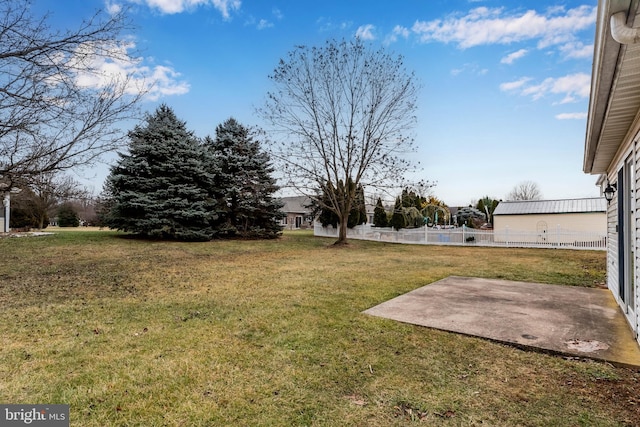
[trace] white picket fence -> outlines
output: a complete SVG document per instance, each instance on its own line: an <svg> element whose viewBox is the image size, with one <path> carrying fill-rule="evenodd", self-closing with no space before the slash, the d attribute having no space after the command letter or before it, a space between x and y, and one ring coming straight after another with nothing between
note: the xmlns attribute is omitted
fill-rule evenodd
<svg viewBox="0 0 640 427"><path fill-rule="evenodd" d="M463 227L444 229L436 229L425 227L410 229L402 229L397 231L392 228L375 227L365 224L347 230L348 238L354 239L411 244L475 246L538 248L552 248L598 250L606 250L606 234L565 231L559 229L536 233L508 230L504 231L482 230ZM314 236L323 237L338 237L338 230L332 226L324 227L317 221L314 225Z"/></svg>

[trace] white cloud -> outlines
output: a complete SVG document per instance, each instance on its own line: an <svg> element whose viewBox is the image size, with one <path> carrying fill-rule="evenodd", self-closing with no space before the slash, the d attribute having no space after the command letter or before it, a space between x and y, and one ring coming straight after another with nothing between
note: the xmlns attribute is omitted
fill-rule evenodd
<svg viewBox="0 0 640 427"><path fill-rule="evenodd" d="M596 8L591 6L581 6L570 10L558 9L548 10L545 14L541 14L534 10L530 10L520 14L507 14L503 8L495 8L479 7L472 10L466 15L452 15L442 20L424 21L416 21L412 29L422 42L437 41L447 43L455 43L462 49L480 45L495 44L507 44L527 40L538 40L538 48L574 41L576 32L587 28L595 23L596 13Z"/></svg>
<svg viewBox="0 0 640 427"><path fill-rule="evenodd" d="M107 12L108 13L112 15L118 14L122 9L122 5L111 1L110 0L106 0L105 3L105 8Z"/></svg>
<svg viewBox="0 0 640 427"><path fill-rule="evenodd" d="M260 20L257 25L257 29L260 30L267 28L270 28L274 26L274 24L264 19L260 19Z"/></svg>
<svg viewBox="0 0 640 427"><path fill-rule="evenodd" d="M523 57L528 53L528 49L521 49L508 55L502 58L500 62L504 64L512 64L514 61Z"/></svg>
<svg viewBox="0 0 640 427"><path fill-rule="evenodd" d="M156 9L163 13L167 14L171 14L180 13L184 11L188 8L192 8L204 3L204 0L142 0L151 8Z"/></svg>
<svg viewBox="0 0 640 427"><path fill-rule="evenodd" d="M261 30L274 27L275 24L271 21L267 19L259 19L256 23L256 18L250 15L244 24L248 26L254 26L255 24L256 29ZM276 8L272 8L272 15L275 20L281 20L285 17L280 10Z"/></svg>
<svg viewBox="0 0 640 427"><path fill-rule="evenodd" d="M158 65L153 68L151 75L142 80L141 83L148 82L146 88L148 91L146 97L151 100L156 100L163 96L180 95L188 93L190 88L189 84L184 81L178 81L180 74L170 67Z"/></svg>
<svg viewBox="0 0 640 427"><path fill-rule="evenodd" d="M408 28L397 25L396 25L393 30L393 33L402 37L406 39L407 38L409 37L410 32Z"/></svg>
<svg viewBox="0 0 640 427"><path fill-rule="evenodd" d="M375 29L375 27L371 24L366 24L368 25L360 26L356 31L356 32L355 36L363 40L375 40L376 36L372 33Z"/></svg>
<svg viewBox="0 0 640 427"><path fill-rule="evenodd" d="M524 86L527 82L531 80L531 78L527 77L525 77L518 80L511 82L504 83L500 85L500 90L503 91L514 91Z"/></svg>
<svg viewBox="0 0 640 427"><path fill-rule="evenodd" d="M212 0L214 7L220 11L224 19L230 19L230 10L239 10L241 5L241 0ZM192 1L199 1L197 0L189 0Z"/></svg>
<svg viewBox="0 0 640 427"><path fill-rule="evenodd" d="M500 89L504 91L518 91L521 96L530 96L533 100L537 100L548 95L562 95L564 96L559 103L564 104L574 102L580 99L588 98L590 93L590 75L583 73L576 73L557 78L546 78L540 84L526 85L532 79L528 78L524 78L513 82L500 84Z"/></svg>
<svg viewBox="0 0 640 427"><path fill-rule="evenodd" d="M571 42L565 44L559 48L565 58L593 58L593 51L594 47L593 44L585 45L580 42Z"/></svg>
<svg viewBox="0 0 640 427"><path fill-rule="evenodd" d="M477 63L473 62L474 63L465 63L461 68L453 69L450 72L451 75L456 76L462 73L470 74L475 75L480 75L480 76L488 74L488 69L484 68L480 68Z"/></svg>
<svg viewBox="0 0 640 427"><path fill-rule="evenodd" d="M199 6L207 5L211 5L220 12L224 19L226 20L230 19L231 12L235 10L239 10L241 5L241 0L125 0L127 1L137 3L145 3L148 7L159 10L162 14L172 14L181 13L187 10L193 9ZM111 0L106 0L107 7L112 4Z"/></svg>
<svg viewBox="0 0 640 427"><path fill-rule="evenodd" d="M578 113L564 113L558 114L554 117L559 120L583 120L587 118L587 113L585 112L580 112Z"/></svg>
<svg viewBox="0 0 640 427"><path fill-rule="evenodd" d="M145 64L144 58L129 56L129 51L135 48L135 44L130 41L124 43L105 45L85 44L80 47L73 57L68 59L68 65L80 71L75 74L76 86L85 89L94 89L99 90L107 87L115 82L125 85L125 92L131 95L136 95L143 93L148 100L156 100L163 96L186 94L190 88L187 82L179 79L180 74L171 67L164 65L153 66Z"/></svg>
<svg viewBox="0 0 640 427"><path fill-rule="evenodd" d="M324 17L321 17L316 20L316 24L320 32L328 32L333 31L337 29L341 31L351 28L353 24L351 21L344 21L339 23L335 23L329 19Z"/></svg>
<svg viewBox="0 0 640 427"><path fill-rule="evenodd" d="M392 33L386 36L384 43L388 45L397 41L399 37L400 37L407 40L410 35L410 31L408 28L398 25L396 25L392 31Z"/></svg>
<svg viewBox="0 0 640 427"><path fill-rule="evenodd" d="M578 99L588 98L590 94L590 83L591 79L590 76L584 73L577 73L554 79L545 79L551 81L549 92L553 94L562 94L566 96L559 102L562 104L574 102Z"/></svg>

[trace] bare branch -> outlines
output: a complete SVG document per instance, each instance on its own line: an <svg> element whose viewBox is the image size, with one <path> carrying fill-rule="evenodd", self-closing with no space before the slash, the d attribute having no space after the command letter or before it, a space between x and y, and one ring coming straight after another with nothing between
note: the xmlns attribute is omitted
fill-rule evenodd
<svg viewBox="0 0 640 427"><path fill-rule="evenodd" d="M542 194L539 188L538 184L532 181L523 181L516 185L507 196L507 200L517 201L534 200L539 200L542 198Z"/></svg>
<svg viewBox="0 0 640 427"><path fill-rule="evenodd" d="M415 112L419 87L414 74L405 71L401 57L393 58L382 49L374 51L358 39L351 41L329 41L321 48L301 46L290 52L287 60L281 60L271 77L275 87L259 113L273 127L272 133L277 139L272 148L271 158L281 161L288 183L304 194L315 198L318 203L324 203L318 196L318 189L325 190L324 205L336 213L341 225L340 240L346 239L346 223L357 186L383 187L395 182L413 168L413 163L403 156L415 149L412 139L407 135L415 125Z"/></svg>
<svg viewBox="0 0 640 427"><path fill-rule="evenodd" d="M130 87L130 78L104 76L93 64L97 61L127 61L126 49L118 48L124 42L119 40L120 33L130 27L124 15L105 16L99 12L79 25L77 29L64 32L52 31L47 24L47 16L39 18L31 15L29 2L17 2L10 0L0 0L0 67L3 71L0 75L0 176L6 181L26 181L42 173L82 167L92 164L99 156L120 146L124 135L117 126L120 122L137 116L136 104L143 95L142 90L134 94ZM99 86L85 84L88 76L101 81Z"/></svg>

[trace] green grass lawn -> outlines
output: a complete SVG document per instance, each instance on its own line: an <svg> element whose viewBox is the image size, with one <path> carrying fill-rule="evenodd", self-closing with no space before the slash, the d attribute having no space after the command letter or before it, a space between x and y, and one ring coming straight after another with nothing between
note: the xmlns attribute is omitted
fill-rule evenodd
<svg viewBox="0 0 640 427"><path fill-rule="evenodd" d="M361 311L401 294L451 275L472 276L582 286L600 286L605 280L605 252L398 245L355 241L343 248L331 247L332 240L315 238L309 233L288 233L276 241L221 241L193 243L140 241L107 231L65 231L46 237L0 239L0 403L69 403L72 426L283 426L293 425L342 426L443 425L553 426L636 425L640 419L640 373L595 362L573 360L521 350L491 342L364 315Z"/></svg>

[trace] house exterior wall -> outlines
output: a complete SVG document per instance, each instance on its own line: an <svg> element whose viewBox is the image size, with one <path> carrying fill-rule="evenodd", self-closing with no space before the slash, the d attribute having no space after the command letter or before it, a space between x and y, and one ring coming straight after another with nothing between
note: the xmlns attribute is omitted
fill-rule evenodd
<svg viewBox="0 0 640 427"><path fill-rule="evenodd" d="M639 187L640 165L640 75L637 70L640 59L640 42L622 36L619 25L613 25L612 17L622 13L626 15L626 30L638 31L640 16L640 6L638 1L624 0L598 0L590 96L583 163L583 172L599 176L598 183L602 191L610 183L616 185L616 191L607 211L607 285L626 316L640 343L640 299L638 295L640 278L640 226L638 209L640 208ZM620 207L619 198L623 198L624 202ZM635 298L627 298L632 292Z"/></svg>
<svg viewBox="0 0 640 427"><path fill-rule="evenodd" d="M634 238L633 248L634 260L634 281L635 289L634 296L635 318L630 321L636 332L636 338L640 344L640 341L640 306L640 298L639 294L640 290L640 218L638 214L638 208L640 205L640 192L636 190L640 187L640 143L637 142L640 138L640 131L636 125L635 134L630 143L632 151L634 174L634 179L632 183L633 205L634 216L632 218ZM638 123L638 115L635 122Z"/></svg>
<svg viewBox="0 0 640 427"><path fill-rule="evenodd" d="M634 211L635 213L633 221L635 230L634 255L635 256L634 263L635 303L635 324L638 343L640 343L640 315L640 232L640 215L638 215L638 209L640 205L640 192L636 190L640 187L640 145L637 140L640 139L640 131L636 130L636 133L633 144L634 156L635 179L633 183L634 205Z"/></svg>
<svg viewBox="0 0 640 427"><path fill-rule="evenodd" d="M286 217L281 220L281 224L285 230L307 229L313 229L313 220L314 219L303 213L295 213L287 212Z"/></svg>
<svg viewBox="0 0 640 427"><path fill-rule="evenodd" d="M621 297L619 288L620 278L619 261L620 257L619 250L620 229L618 214L618 200L619 192L616 193L607 210L607 234L608 238L607 261L607 286L617 301L636 335L637 340L640 344L640 294L640 241L640 218L638 211L640 204L640 200L638 188L640 188L640 145L638 141L640 137L640 130L637 123L631 137L626 139L620 147L615 158L611 163L607 172L607 178L610 183L618 185L618 173L624 166L625 162L631 160L635 178L631 182L631 199L633 214L631 220L633 236L633 265L634 299L631 304L634 312L630 313ZM606 187L606 181L601 185Z"/></svg>
<svg viewBox="0 0 640 427"><path fill-rule="evenodd" d="M614 198L609 206L607 213L607 266L607 286L616 296L618 292L618 234L616 226L617 224L617 202Z"/></svg>
<svg viewBox="0 0 640 427"><path fill-rule="evenodd" d="M575 233L585 233L585 238L589 240L590 236L605 235L607 230L607 214L603 212L590 212L586 213L544 214L510 215L494 215L494 237L497 242L503 239L513 238L515 233L523 233L522 237L531 241L553 234L557 242L563 242L562 233L567 233L566 238L573 242L575 238Z"/></svg>

